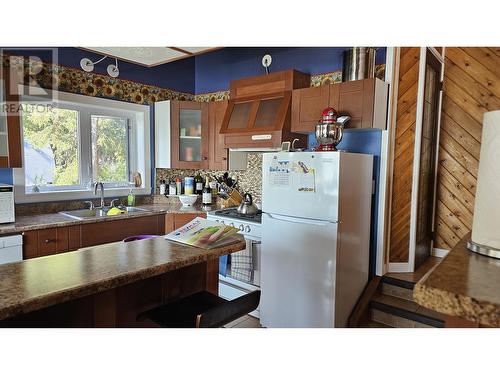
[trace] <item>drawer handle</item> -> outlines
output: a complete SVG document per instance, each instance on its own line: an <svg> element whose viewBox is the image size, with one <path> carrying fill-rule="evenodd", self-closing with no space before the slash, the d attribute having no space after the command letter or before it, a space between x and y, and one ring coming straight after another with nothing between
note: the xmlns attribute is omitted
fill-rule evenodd
<svg viewBox="0 0 500 375"><path fill-rule="evenodd" d="M45 242L47 244L52 242L56 242L56 240L54 239L45 239L44 243Z"/></svg>

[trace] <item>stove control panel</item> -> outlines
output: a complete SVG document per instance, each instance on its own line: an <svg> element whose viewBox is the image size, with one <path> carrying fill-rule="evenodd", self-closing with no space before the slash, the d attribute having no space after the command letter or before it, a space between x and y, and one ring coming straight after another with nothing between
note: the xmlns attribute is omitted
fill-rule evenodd
<svg viewBox="0 0 500 375"><path fill-rule="evenodd" d="M224 218L209 214L206 219L212 220L216 222L235 227L239 229L241 234L246 235L253 237L261 237L261 231L260 224L251 223L245 222L247 223L237 221L232 219Z"/></svg>

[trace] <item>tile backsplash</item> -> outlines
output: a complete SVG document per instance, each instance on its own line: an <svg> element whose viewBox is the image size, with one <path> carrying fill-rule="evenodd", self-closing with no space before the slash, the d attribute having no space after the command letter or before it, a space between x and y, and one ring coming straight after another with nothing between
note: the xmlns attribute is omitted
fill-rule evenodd
<svg viewBox="0 0 500 375"><path fill-rule="evenodd" d="M249 153L247 161L247 170L232 171L228 171L230 177L238 180L238 190L242 193L250 193L256 203L261 202L262 194L262 153ZM183 178L187 176L194 176L199 172L202 177L208 176L211 180L223 175L224 171L202 170L165 169L157 168L156 171L156 193L159 193L160 180L164 179L169 181L178 177Z"/></svg>

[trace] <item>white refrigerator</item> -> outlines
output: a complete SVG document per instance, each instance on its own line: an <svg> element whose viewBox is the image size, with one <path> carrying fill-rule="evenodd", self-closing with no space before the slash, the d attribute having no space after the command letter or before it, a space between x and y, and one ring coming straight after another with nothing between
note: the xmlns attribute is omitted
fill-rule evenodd
<svg viewBox="0 0 500 375"><path fill-rule="evenodd" d="M261 273L261 300L260 304L261 324L266 327L302 327L306 328L321 327L345 327L351 312L368 281L371 203L373 180L373 156L369 155L343 152L310 152L282 153L264 153L263 160Z"/></svg>

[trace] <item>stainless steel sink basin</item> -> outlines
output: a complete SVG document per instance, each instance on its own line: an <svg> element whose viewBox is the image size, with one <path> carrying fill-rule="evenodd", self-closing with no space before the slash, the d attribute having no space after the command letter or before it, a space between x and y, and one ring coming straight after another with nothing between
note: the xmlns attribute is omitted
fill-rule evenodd
<svg viewBox="0 0 500 375"><path fill-rule="evenodd" d="M101 217L105 217L109 208L106 208L106 210L100 209L81 209L77 210L63 211L59 212L59 213L68 217L75 218L73 219L83 220L87 218ZM128 214L138 212L146 212L147 210L141 208L135 207L118 207L126 211L125 215Z"/></svg>

